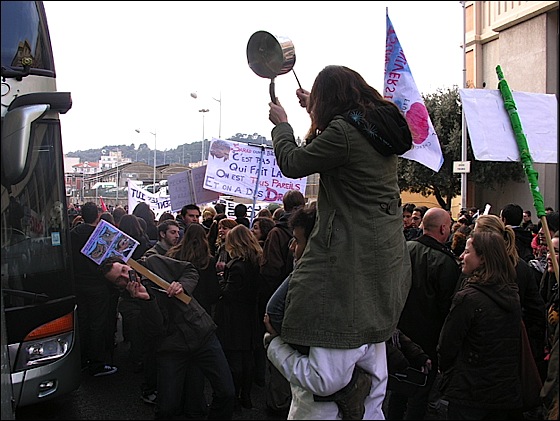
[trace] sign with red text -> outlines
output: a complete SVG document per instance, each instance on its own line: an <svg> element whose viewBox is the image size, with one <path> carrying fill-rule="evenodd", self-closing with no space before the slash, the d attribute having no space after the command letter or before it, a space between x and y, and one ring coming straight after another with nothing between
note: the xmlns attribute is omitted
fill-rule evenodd
<svg viewBox="0 0 560 421"><path fill-rule="evenodd" d="M204 188L226 195L249 198L264 202L282 203L283 194L290 190L300 190L305 196L306 182L306 177L295 179L284 177L277 164L273 149L262 145L253 145L240 142L212 139L204 181Z"/></svg>

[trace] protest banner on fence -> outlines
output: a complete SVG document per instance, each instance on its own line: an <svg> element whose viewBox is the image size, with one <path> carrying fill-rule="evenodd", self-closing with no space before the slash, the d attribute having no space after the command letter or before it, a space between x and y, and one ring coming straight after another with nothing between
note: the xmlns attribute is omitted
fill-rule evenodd
<svg viewBox="0 0 560 421"><path fill-rule="evenodd" d="M167 211L171 213L171 203L169 195L161 196L158 193L154 194L144 189L134 181L129 179L128 182L128 211L130 215L139 202L146 202L155 213L155 219L159 219L162 213Z"/></svg>

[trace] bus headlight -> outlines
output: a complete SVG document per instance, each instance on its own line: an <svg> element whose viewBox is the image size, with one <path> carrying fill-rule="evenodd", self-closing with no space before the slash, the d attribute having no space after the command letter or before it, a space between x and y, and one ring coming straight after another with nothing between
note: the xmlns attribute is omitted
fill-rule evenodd
<svg viewBox="0 0 560 421"><path fill-rule="evenodd" d="M46 338L39 340L25 342L21 344L19 355L13 371L19 371L40 366L61 358L67 354L72 343L73 335L71 332L54 337Z"/></svg>

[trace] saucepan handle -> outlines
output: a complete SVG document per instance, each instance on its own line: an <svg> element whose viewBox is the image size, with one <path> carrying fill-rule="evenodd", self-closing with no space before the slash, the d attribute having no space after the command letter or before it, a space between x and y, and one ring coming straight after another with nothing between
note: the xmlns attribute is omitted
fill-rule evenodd
<svg viewBox="0 0 560 421"><path fill-rule="evenodd" d="M271 101L276 104L275 85L275 78L271 78L270 84L269 86L269 90Z"/></svg>

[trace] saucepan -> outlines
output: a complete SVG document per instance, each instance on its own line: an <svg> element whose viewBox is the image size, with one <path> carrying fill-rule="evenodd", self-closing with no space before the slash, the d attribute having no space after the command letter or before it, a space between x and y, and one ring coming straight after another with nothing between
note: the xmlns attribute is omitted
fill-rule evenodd
<svg viewBox="0 0 560 421"><path fill-rule="evenodd" d="M292 42L289 38L282 36L276 36L264 31L256 31L250 38L247 45L247 58L249 66L255 74L261 77L271 79L269 91L272 102L276 102L275 89L275 77L292 71L300 88L301 86L293 68L296 59L294 46Z"/></svg>

